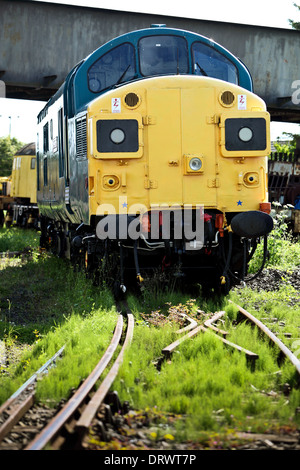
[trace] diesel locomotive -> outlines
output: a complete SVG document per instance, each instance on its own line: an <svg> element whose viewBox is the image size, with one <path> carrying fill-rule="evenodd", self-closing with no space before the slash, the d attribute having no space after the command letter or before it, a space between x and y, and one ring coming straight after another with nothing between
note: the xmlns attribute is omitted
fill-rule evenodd
<svg viewBox="0 0 300 470"><path fill-rule="evenodd" d="M36 158L35 143L31 143L24 146L14 155L12 169L11 177L0 177L0 227L4 224L7 226L15 225L26 228L37 227L39 213L37 203Z"/></svg>
<svg viewBox="0 0 300 470"><path fill-rule="evenodd" d="M60 88L39 114L36 151L37 163L37 199L41 223L41 245L50 247L57 254L82 262L87 271L107 267L118 291L123 292L132 279L141 285L153 270L189 280L225 292L238 280L245 279L248 264L258 242L266 239L273 226L268 199L267 157L270 152L270 119L264 102L253 93L251 76L245 65L222 46L201 35L160 25L153 26L120 36L101 46L73 68Z"/></svg>

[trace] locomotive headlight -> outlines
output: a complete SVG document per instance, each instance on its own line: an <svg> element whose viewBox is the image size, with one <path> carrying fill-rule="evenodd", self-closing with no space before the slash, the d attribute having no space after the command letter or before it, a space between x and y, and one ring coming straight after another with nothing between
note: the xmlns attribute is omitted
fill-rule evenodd
<svg viewBox="0 0 300 470"><path fill-rule="evenodd" d="M125 139L125 133L122 129L116 128L111 131L110 136L111 141L115 144L121 144Z"/></svg>
<svg viewBox="0 0 300 470"><path fill-rule="evenodd" d="M267 154L268 148L269 132L268 127L269 120L266 112L263 117L248 117L251 113L247 113L247 117L230 117L225 116L221 124L222 128L221 135L222 154L225 156L231 156L232 152L236 152L236 155L241 155L258 156L258 152Z"/></svg>
<svg viewBox="0 0 300 470"><path fill-rule="evenodd" d="M239 130L238 135L239 139L243 142L248 142L252 139L253 135L253 131L248 127L243 127Z"/></svg>
<svg viewBox="0 0 300 470"><path fill-rule="evenodd" d="M137 119L99 119L96 124L97 138L97 151L101 154L111 154L111 157L117 154L129 154L127 153L136 154L139 150L139 123ZM131 155L136 158L140 155Z"/></svg>
<svg viewBox="0 0 300 470"><path fill-rule="evenodd" d="M189 168L193 171L198 171L200 170L202 166L202 161L197 157L193 157L189 162Z"/></svg>

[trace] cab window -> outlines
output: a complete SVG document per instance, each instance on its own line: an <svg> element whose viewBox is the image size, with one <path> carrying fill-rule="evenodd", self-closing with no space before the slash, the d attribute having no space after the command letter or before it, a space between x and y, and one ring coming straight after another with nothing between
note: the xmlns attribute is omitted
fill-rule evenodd
<svg viewBox="0 0 300 470"><path fill-rule="evenodd" d="M185 38L177 36L170 36L157 35L141 38L139 42L139 51L140 71L143 76L147 76L171 74L181 74L188 73L188 50Z"/></svg>
<svg viewBox="0 0 300 470"><path fill-rule="evenodd" d="M134 46L129 43L123 43L100 57L88 70L88 87L91 92L98 93L117 84L128 81L134 78L136 74Z"/></svg>
<svg viewBox="0 0 300 470"><path fill-rule="evenodd" d="M222 54L218 51L211 47L201 42L195 42L192 46L193 71L195 75L200 75L215 78L226 81L231 83L238 84L238 74L237 69L233 63Z"/></svg>
<svg viewBox="0 0 300 470"><path fill-rule="evenodd" d="M32 157L31 159L31 163L30 167L31 169L35 169L36 167L36 157Z"/></svg>

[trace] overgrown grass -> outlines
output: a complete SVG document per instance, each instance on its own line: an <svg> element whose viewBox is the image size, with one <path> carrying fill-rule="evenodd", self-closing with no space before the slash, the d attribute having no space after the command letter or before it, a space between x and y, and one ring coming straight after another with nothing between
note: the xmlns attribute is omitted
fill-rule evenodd
<svg viewBox="0 0 300 470"><path fill-rule="evenodd" d="M128 296L128 301L135 317L134 337L113 388L118 391L121 401L128 400L133 408L156 410L158 420L155 434L156 439L169 432L179 440L201 439L202 432L220 432L225 430L262 431L281 425L299 426L299 416L294 413L300 405L300 393L295 387L295 373L292 365L287 362L280 366L277 362L277 350L261 339L258 332L245 323L236 323L238 311L223 298L206 299L199 297L192 299L172 285L163 291L156 284L145 292L142 297ZM94 367L110 341L117 316L111 294L94 286L82 273L74 272L69 263L46 255L41 255L35 249L33 258L17 266L6 264L0 273L1 292L0 307L0 338L7 344L19 341L30 345L30 351L25 353L17 366L5 371L0 379L0 403L4 400L64 344L66 345L64 356L42 381L38 381L37 396L42 402L55 403L68 395ZM275 292L255 292L249 288L232 291L229 297L276 330L280 338L291 347L299 335L299 293L288 283ZM176 339L178 324L174 324L174 312L185 313L201 320L201 311L213 312L226 309L226 322L222 327L229 332L229 340L259 355L254 371L247 363L245 355L226 347L209 331L181 344L169 361L163 361L159 370L157 366L162 355L161 350ZM298 248L288 239L286 241L293 256L285 255L285 266L294 267ZM165 412L174 414L172 426L169 430L158 421ZM280 249L282 237L274 234L274 250ZM293 388L288 397L282 393L285 382ZM283 257L274 254L272 262L277 268ZM291 339L286 338L285 333L291 333Z"/></svg>
<svg viewBox="0 0 300 470"><path fill-rule="evenodd" d="M1 378L0 401L4 401L10 395L65 344L65 348L61 359L57 359L55 367L50 369L44 379L37 382L36 395L38 401L45 402L51 406L57 404L60 400L69 396L72 388L77 388L82 380L91 372L103 354L111 339L116 322L116 313L113 308L109 311L99 308L86 315L73 314L62 323L50 331L44 336L38 339L32 350L24 354L12 375Z"/></svg>
<svg viewBox="0 0 300 470"><path fill-rule="evenodd" d="M220 431L224 426L253 431L267 429L274 419L278 423L287 423L294 415L295 407L299 402L299 392L293 392L289 405L280 390L281 379L276 373L279 368L273 351L268 344L257 340L253 345L253 338L248 326L243 324L233 337L246 345L250 342L260 356L254 372L246 363L245 355L225 348L213 333L200 334L191 341L184 342L173 355L171 361L164 362L159 373L152 362L160 352L162 338L161 331L153 327L139 326L136 331L134 341L115 385L122 400L128 400L135 409L157 407L161 411L177 414L178 418L173 434L177 432L177 439L197 439L202 431ZM294 369L287 363L283 370L284 379L292 381ZM163 334L164 345L173 338L168 327ZM143 347L143 355L138 354Z"/></svg>
<svg viewBox="0 0 300 470"><path fill-rule="evenodd" d="M122 368L121 373L115 385L122 399L128 400L136 410L148 407L155 409L160 423L155 430L157 439L167 432L176 435L177 439L200 439L203 432L265 431L282 426L296 428L300 422L299 414L300 394L293 365L287 360L282 364L278 363L279 349L272 347L258 330L245 323L237 323L237 309L225 299L203 299L198 297L192 306L187 297L171 289L157 297L150 293L144 294L144 301L138 304L136 299L132 299L132 307L136 313L144 312L135 333L134 341ZM285 280L283 272L281 287L275 291L254 291L249 287L232 291L228 297L251 312L271 329L292 350L299 353L299 321L300 315L299 292ZM210 332L199 334L197 338L183 343L173 355L171 361L164 361L160 371L156 369L157 359L161 354L161 339L166 346L175 340L176 335L167 322L161 321L160 314L168 318L173 308L196 317L198 309L210 312L226 309L226 321L222 328L228 331L230 341L259 355L254 369L250 367L244 354L227 348ZM290 271L300 266L300 245L289 234L283 219L279 221L269 240L270 255L267 266ZM164 413L172 413L176 415L172 428L168 430L164 427ZM262 250L260 246L252 263L252 271L256 271L261 264ZM286 383L292 390L287 397L284 393ZM137 352L143 349L143 357ZM161 335L162 323L164 333Z"/></svg>
<svg viewBox="0 0 300 470"><path fill-rule="evenodd" d="M274 213L273 214L274 228L268 237L268 258L266 263L266 267L275 267L284 270L292 270L300 266L300 246L299 239L292 236L291 232L289 231L285 212ZM256 272L260 267L263 256L263 243L261 242L258 246L254 256L249 265L249 272Z"/></svg>
<svg viewBox="0 0 300 470"><path fill-rule="evenodd" d="M39 233L35 230L24 229L24 230L14 227L9 228L0 228L0 252L13 251L21 251L29 247L32 250L36 249L39 245Z"/></svg>
<svg viewBox="0 0 300 470"><path fill-rule="evenodd" d="M112 295L107 289L94 286L91 281L82 273L75 271L68 261L53 257L34 249L31 257L22 260L16 265L15 260L7 260L1 264L0 277L0 340L5 346L5 352L10 365L0 367L0 402L2 402L36 371L65 344L66 346L63 358L57 362L57 367L50 372L46 380L38 383L38 395L43 402L47 399L54 402L69 394L72 387L76 387L95 365L110 341L117 316ZM12 236L12 244L7 247L15 249L16 245ZM16 359L16 351L23 351L24 355L20 353ZM16 231L16 237L19 238L20 232Z"/></svg>

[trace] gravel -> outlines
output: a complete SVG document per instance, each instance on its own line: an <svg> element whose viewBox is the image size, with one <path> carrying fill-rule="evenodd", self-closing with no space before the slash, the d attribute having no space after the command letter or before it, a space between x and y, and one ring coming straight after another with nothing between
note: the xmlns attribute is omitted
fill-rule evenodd
<svg viewBox="0 0 300 470"><path fill-rule="evenodd" d="M300 292L300 269L295 269L297 270L291 272L281 271L279 269L275 269L269 268L264 270L257 278L247 283L248 286L259 291L265 290L266 291L271 291L278 290L282 286L290 285Z"/></svg>

